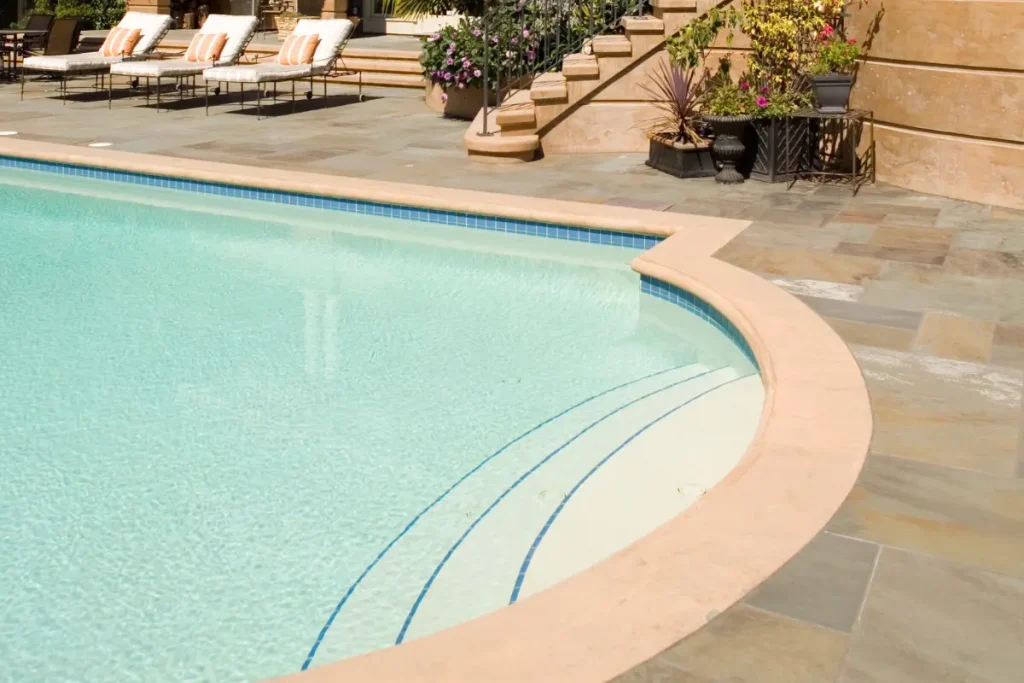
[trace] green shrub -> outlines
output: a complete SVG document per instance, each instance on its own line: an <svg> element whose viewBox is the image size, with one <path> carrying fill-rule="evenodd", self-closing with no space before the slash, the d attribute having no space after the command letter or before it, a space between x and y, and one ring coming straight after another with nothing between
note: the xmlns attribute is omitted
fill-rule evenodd
<svg viewBox="0 0 1024 683"><path fill-rule="evenodd" d="M126 5L125 0L57 0L55 9L57 17L80 17L83 21L83 29L108 29L116 25L126 12ZM45 0L37 0L38 3Z"/></svg>

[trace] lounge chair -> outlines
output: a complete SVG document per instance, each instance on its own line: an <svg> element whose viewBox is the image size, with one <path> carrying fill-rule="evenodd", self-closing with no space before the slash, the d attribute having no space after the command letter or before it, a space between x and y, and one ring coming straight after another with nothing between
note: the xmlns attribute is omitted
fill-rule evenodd
<svg viewBox="0 0 1024 683"><path fill-rule="evenodd" d="M257 64L210 68L202 73L206 84L206 113L209 114L209 86L214 83L236 83L240 85L242 106L244 107L244 84L255 84L257 91L257 119L260 115L264 85L270 83L292 82L292 101L294 110L295 90L295 81L309 79L310 90L306 97L312 97L313 77L325 76L333 70L341 52L353 32L354 24L346 19L318 20L301 19L295 27L292 36L319 35L320 41L313 54L311 63L295 65L280 64L277 59ZM324 78L324 95L326 107L327 88L326 78Z"/></svg>
<svg viewBox="0 0 1024 683"><path fill-rule="evenodd" d="M258 20L253 16L235 16L216 14L210 14L197 36L226 35L227 39L217 59L213 61L201 62L188 60L184 52L181 58L161 60L131 61L115 64L110 67L111 76L117 75L128 77L135 81L142 78L147 79L147 101L149 80L155 78L157 85L157 111L160 107L161 79L169 78L179 79L198 76L211 67L235 65L253 36ZM111 105L113 94L113 79L111 77L108 92L108 109Z"/></svg>
<svg viewBox="0 0 1024 683"><path fill-rule="evenodd" d="M54 22L54 15L48 14L31 14L26 22L25 29L29 31L44 31L49 32ZM25 35L22 40L22 49L25 53L43 49L47 43L48 34Z"/></svg>
<svg viewBox="0 0 1024 683"><path fill-rule="evenodd" d="M50 28L42 55L67 55L73 53L78 46L81 30L81 20L75 17L57 18Z"/></svg>
<svg viewBox="0 0 1024 683"><path fill-rule="evenodd" d="M70 76L107 74L112 64L128 61L148 58L169 29L172 21L172 16L130 11L126 13L116 28L129 29L140 29L140 35L138 41L129 53L110 56L105 56L101 51L69 54L60 56L54 55L37 56L26 58L22 65L21 96L23 100L26 75L29 71L48 73L60 77L61 98L65 99L67 92L67 81Z"/></svg>

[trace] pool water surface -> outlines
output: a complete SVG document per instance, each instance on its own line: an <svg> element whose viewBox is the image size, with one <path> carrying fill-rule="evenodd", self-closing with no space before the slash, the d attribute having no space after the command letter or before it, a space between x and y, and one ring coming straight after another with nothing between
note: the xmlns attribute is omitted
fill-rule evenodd
<svg viewBox="0 0 1024 683"><path fill-rule="evenodd" d="M756 368L733 342L695 314L645 293L628 265L637 250L553 240L0 169L0 545L0 661L10 681L246 681L272 677L422 636L512 603L585 569L682 512L733 467L754 435L764 394Z"/></svg>

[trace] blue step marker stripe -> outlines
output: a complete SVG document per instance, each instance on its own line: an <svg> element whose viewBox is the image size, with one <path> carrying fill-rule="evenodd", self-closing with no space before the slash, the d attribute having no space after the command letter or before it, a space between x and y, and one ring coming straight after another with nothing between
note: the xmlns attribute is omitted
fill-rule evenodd
<svg viewBox="0 0 1024 683"><path fill-rule="evenodd" d="M509 600L509 604L515 603L518 598L527 572L533 557L540 544L561 512L575 494L591 476L592 476L607 462L641 434L651 427L684 407L709 394L723 387L756 374L752 373L729 380L700 393L668 411L642 427L601 460L583 477L579 480L561 501L545 523L528 550L522 564Z"/></svg>

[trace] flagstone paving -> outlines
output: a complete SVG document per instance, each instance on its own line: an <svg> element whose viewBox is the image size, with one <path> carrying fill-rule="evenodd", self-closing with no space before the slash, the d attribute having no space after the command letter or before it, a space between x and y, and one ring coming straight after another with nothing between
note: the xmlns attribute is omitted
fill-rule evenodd
<svg viewBox="0 0 1024 683"><path fill-rule="evenodd" d="M865 374L876 421L872 450L857 485L832 521L803 551L745 599L672 648L624 675L618 681L842 683L960 682L1013 683L1024 680L1024 463L1021 442L1024 371L1024 213L915 193L881 185L865 187L856 198L845 188L799 184L793 188L752 182L736 187L719 187L709 180L680 181L648 169L637 154L555 156L527 165L488 165L470 161L460 146L466 123L440 119L411 91L372 90L369 101L358 104L347 89L333 88L329 108L302 102L296 115L285 104L266 108L272 117L261 122L221 97L209 118L193 102L159 114L120 97L108 113L105 101L78 101L62 107L45 84L31 83L29 99L19 103L14 87L0 86L0 129L18 130L20 138L75 144L106 141L115 149L253 165L334 174L343 188L346 176L419 183L740 218L754 222L717 256L754 272L797 295L825 318L850 345Z"/></svg>

